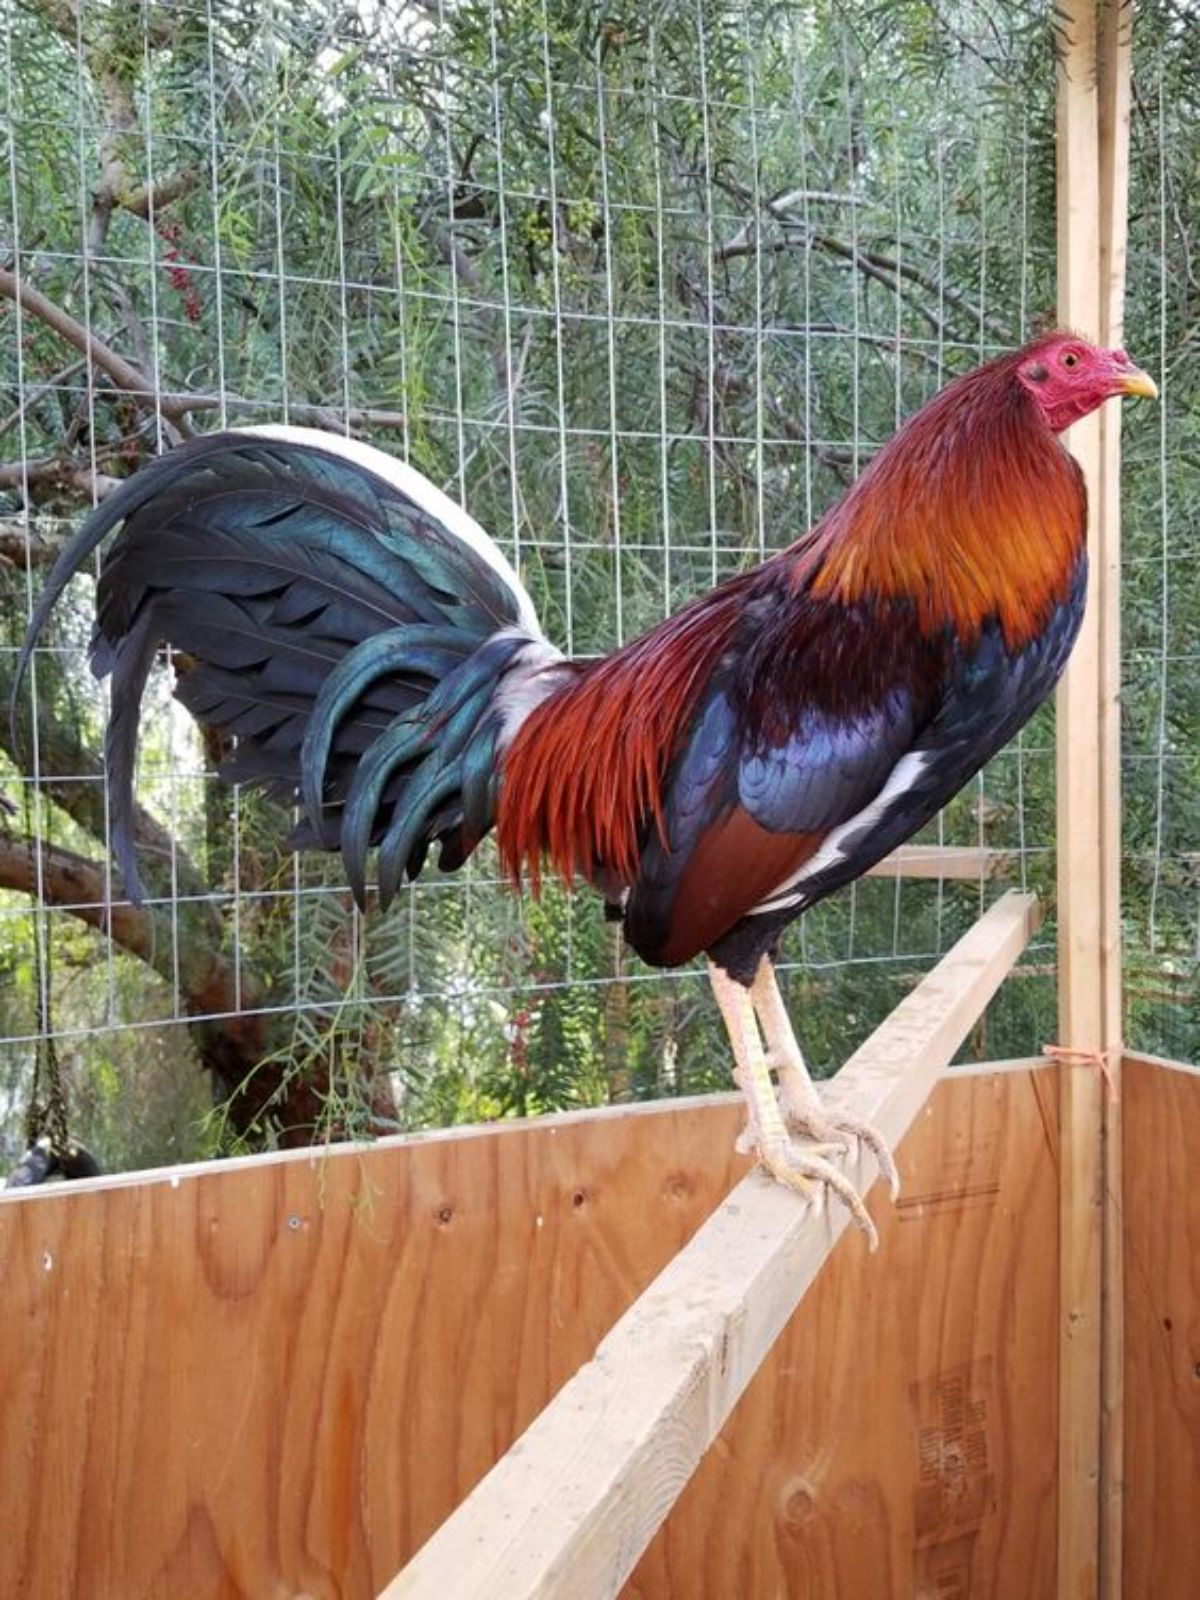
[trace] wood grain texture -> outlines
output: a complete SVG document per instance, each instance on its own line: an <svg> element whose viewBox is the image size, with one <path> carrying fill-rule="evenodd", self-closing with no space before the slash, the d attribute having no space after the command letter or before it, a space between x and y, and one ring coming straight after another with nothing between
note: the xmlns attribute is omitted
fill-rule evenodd
<svg viewBox="0 0 1200 1600"><path fill-rule="evenodd" d="M844 1238L731 1417L625 1589L626 1600L785 1600L1048 1600L1055 1592L1057 1197L1053 1071L1025 1071L978 1078L947 1075L901 1147L905 1192L897 1209L880 1208L880 1255L868 1258L853 1237Z"/></svg>
<svg viewBox="0 0 1200 1600"><path fill-rule="evenodd" d="M1124 1593L1131 1600L1194 1600L1200 1575L1200 1187L1200 1072L1127 1056L1123 1076L1125 1317L1124 1355L1125 1449L1123 1557Z"/></svg>
<svg viewBox="0 0 1200 1600"><path fill-rule="evenodd" d="M747 1177L624 1316L570 1383L386 1590L388 1600L600 1600L617 1594L848 1225L846 1208L834 1205L818 1217L792 1193L758 1173ZM1010 892L993 905L852 1056L825 1092L826 1102L870 1122L895 1147L923 1108L947 1063L1034 933L1040 917L1036 897ZM850 1158L832 1156L846 1171Z"/></svg>
<svg viewBox="0 0 1200 1600"><path fill-rule="evenodd" d="M998 876L1015 867L1020 861L1019 852L989 847L947 846L918 844L901 846L868 870L867 876L977 882Z"/></svg>
<svg viewBox="0 0 1200 1600"><path fill-rule="evenodd" d="M0 1272L6 1291L0 1350L0 1593L28 1600L263 1597L365 1600L462 1498L739 1173L730 1144L740 1112L732 1096L713 1101L338 1153L320 1163L293 1156L0 1201ZM900 1151L906 1193L896 1214L877 1206L884 1244L875 1258L848 1236L735 1412L629 1587L630 1598L869 1600L1042 1600L1054 1587L1054 1069L1014 1067L948 1076Z"/></svg>
<svg viewBox="0 0 1200 1600"><path fill-rule="evenodd" d="M1059 1593L1061 1600L1095 1600L1098 1585L1101 1452L1103 1191L1101 1081L1093 1065L1064 1066L1060 1078L1061 1191L1060 1220L1061 1301L1059 1325L1060 1414ZM1102 479L1101 418L1095 411L1068 430L1065 439L1085 474L1090 508L1088 546L1093 575L1087 609L1072 658L1057 693L1056 770L1058 928L1060 1044L1083 1052L1108 1048L1100 941L1105 908L1102 832L1101 707L1104 680L1096 573L1104 574L1098 517ZM1057 250L1059 322L1094 340L1101 335L1100 248L1096 0L1060 0L1054 11L1058 40L1057 115Z"/></svg>
<svg viewBox="0 0 1200 1600"><path fill-rule="evenodd" d="M1100 498L1096 508L1098 559L1094 575L1097 592L1099 643L1100 916L1098 938L1103 1015L1102 1036L1118 1092L1104 1106L1101 1427L1100 1600L1120 1600L1122 1584L1124 1418L1122 1152L1120 1077L1123 1012L1121 897L1122 792L1121 783L1121 402L1102 409ZM1133 9L1128 0L1100 0L1097 42L1100 234L1101 335L1106 347L1123 348L1127 248Z"/></svg>
<svg viewBox="0 0 1200 1600"><path fill-rule="evenodd" d="M732 1152L741 1097L647 1108L310 1156L269 1158L0 1199L0 1417L0 1595L33 1600L307 1596L314 1600L371 1596L438 1525L584 1360L616 1319L747 1168Z"/></svg>

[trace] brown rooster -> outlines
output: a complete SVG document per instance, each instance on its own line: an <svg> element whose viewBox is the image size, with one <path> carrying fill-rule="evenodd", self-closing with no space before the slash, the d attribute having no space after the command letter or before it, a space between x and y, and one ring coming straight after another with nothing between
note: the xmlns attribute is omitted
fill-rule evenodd
<svg viewBox="0 0 1200 1600"><path fill-rule="evenodd" d="M705 953L750 1113L744 1143L775 1178L802 1192L828 1185L874 1238L860 1195L827 1157L854 1137L867 1143L895 1187L892 1155L872 1128L826 1111L808 1074L773 975L782 930L807 908L860 875L926 823L1015 733L1055 687L1079 628L1086 598L1086 498L1082 475L1058 435L1110 397L1157 393L1125 354L1054 332L953 382L908 421L837 504L793 546L704 596L606 659L569 661L542 635L531 601L498 549L465 513L409 467L337 435L281 426L196 439L142 470L92 514L54 568L24 646L27 655L62 588L109 531L120 528L101 569L92 664L114 682L107 747L115 846L129 894L140 894L131 830L134 762L143 683L164 641L194 660L174 691L199 719L237 737L226 775L302 800L307 818L293 843L341 851L358 902L366 903L368 851L374 846L380 903L418 873L435 839L444 871L459 867L494 825L507 872L537 882L543 861L600 889L635 951L654 966L677 966Z"/></svg>

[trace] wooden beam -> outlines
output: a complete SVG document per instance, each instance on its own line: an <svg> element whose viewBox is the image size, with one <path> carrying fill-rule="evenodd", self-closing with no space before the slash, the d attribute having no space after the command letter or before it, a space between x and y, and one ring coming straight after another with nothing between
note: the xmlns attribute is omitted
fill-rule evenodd
<svg viewBox="0 0 1200 1600"><path fill-rule="evenodd" d="M1059 1596L1072 1598L1120 1592L1119 1370L1120 1360L1120 1231L1106 1211L1105 1192L1119 1205L1119 1141L1113 1112L1106 1141L1103 1080L1086 1055L1102 1054L1117 1071L1121 1044L1119 706L1119 406L1112 405L1071 428L1067 441L1083 467L1089 493L1091 592L1083 629L1058 697L1057 778L1060 1042L1082 1055L1060 1075L1061 1205ZM1065 0L1059 7L1058 160L1059 320L1106 344L1120 344L1124 278L1129 99L1129 6L1123 0ZM1105 1279L1116 1273L1116 1295L1106 1296Z"/></svg>
<svg viewBox="0 0 1200 1600"><path fill-rule="evenodd" d="M1060 1219L1058 1587L1059 1600L1093 1600L1098 1590L1099 1555L1102 1219L1102 1082L1093 1065L1064 1065L1060 1078ZM1068 443L1084 471L1088 489L1091 590L1081 633L1057 697L1056 755L1060 1044L1084 1052L1100 1050L1103 1043L1103 1011L1098 942L1101 911L1099 768L1099 630L1095 588L1098 563L1096 516L1100 481L1100 416L1095 413L1069 429ZM1057 13L1059 36L1057 115L1058 306L1060 322L1095 340L1100 334L1095 0L1062 0Z"/></svg>
<svg viewBox="0 0 1200 1600"><path fill-rule="evenodd" d="M869 876L976 882L993 878L1011 868L1019 859L1018 851L979 847L941 846L930 844L903 845L867 871Z"/></svg>
<svg viewBox="0 0 1200 1600"><path fill-rule="evenodd" d="M382 1595L384 1600L524 1600L615 1596L845 1229L848 1221L841 1207L816 1217L797 1197L756 1173L747 1177L603 1340L596 1352ZM897 1143L921 1109L939 1075L1029 940L1039 921L1036 897L1011 891L995 904L849 1060L831 1087L830 1099L875 1123L890 1141Z"/></svg>
<svg viewBox="0 0 1200 1600"><path fill-rule="evenodd" d="M1124 1263L1122 1095L1123 993L1121 926L1121 433L1121 405L1116 401L1101 413L1101 480L1097 509L1096 571L1099 642L1099 941L1102 1049L1106 1051L1116 1093L1105 1100L1103 1115L1101 1370L1100 1557L1099 1589L1102 1600L1119 1600L1122 1591L1124 1494ZM1133 12L1129 0L1101 0L1097 49L1098 82L1100 281L1101 338L1108 347L1123 347L1128 205L1132 34Z"/></svg>

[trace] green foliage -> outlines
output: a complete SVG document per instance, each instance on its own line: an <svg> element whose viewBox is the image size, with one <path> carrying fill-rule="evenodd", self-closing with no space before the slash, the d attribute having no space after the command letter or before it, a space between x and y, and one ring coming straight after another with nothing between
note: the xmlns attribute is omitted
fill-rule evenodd
<svg viewBox="0 0 1200 1600"><path fill-rule="evenodd" d="M553 637L580 653L604 650L809 525L903 417L950 375L1024 336L1053 310L1055 229L1051 17L1039 0L660 4L487 0L362 12L284 0L269 8L88 5L82 46L50 0L0 0L6 109L0 259L188 407L159 409L84 368L47 322L0 299L0 461L41 463L27 509L48 534L90 500L90 473L120 476L179 428L280 417L349 428L407 457L464 502L515 558ZM650 974L622 950L593 897L512 900L487 849L456 879L428 872L385 917L355 917L336 861L293 861L282 845L291 819L275 801L221 790L210 773L221 753L169 710L160 684L146 714L141 796L171 840L162 893L188 962L151 966L58 913L46 914L53 1020L65 1038L80 1126L110 1164L562 1107L725 1086L728 1056L701 974ZM1126 910L1133 1042L1196 1056L1197 804L1196 597L1189 579L1200 490L1200 375L1194 266L1200 46L1167 0L1139 7L1128 344L1167 377L1165 411L1130 408L1126 466ZM985 886L871 881L821 907L789 938L787 988L810 1059L830 1070L1009 881L1053 892L1053 719L1047 711L950 808L930 837L1015 851L1013 874ZM16 1130L37 1030L37 928L24 894L0 890L0 1038L0 1115ZM212 1066L214 1040L188 1031L193 973L216 956L233 967L243 1008L262 1008L265 1041L222 1079L222 1110L197 1129L193 1047ZM38 714L95 752L101 712L82 661L91 596L82 584L38 679ZM1054 1034L1053 933L1046 933L971 1044L977 1054L1023 1054ZM103 860L103 816L63 786L36 799L38 824L83 856ZM18 810L0 829L21 828L29 758L11 750L0 783ZM12 644L29 601L25 573L0 566ZM0 476L0 519L23 511L21 485ZM147 218L135 201L158 184L164 203Z"/></svg>

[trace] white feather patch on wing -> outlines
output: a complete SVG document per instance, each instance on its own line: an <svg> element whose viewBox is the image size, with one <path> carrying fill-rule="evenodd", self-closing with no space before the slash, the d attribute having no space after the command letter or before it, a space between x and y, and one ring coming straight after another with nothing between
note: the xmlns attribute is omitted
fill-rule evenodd
<svg viewBox="0 0 1200 1600"><path fill-rule="evenodd" d="M483 528L465 510L417 470L370 444L326 430L282 424L244 426L231 430L246 435L318 449L339 456L372 472L402 493L479 556L500 576L517 600L522 627L537 638L543 635L533 603L509 561Z"/></svg>
<svg viewBox="0 0 1200 1600"><path fill-rule="evenodd" d="M805 886L817 876L845 859L848 841L880 820L892 803L914 787L926 769L929 758L927 752L909 752L898 761L881 789L869 804L829 834L817 852L805 861L798 870L772 890L768 898L758 904L748 915L760 915L789 908L804 898Z"/></svg>
<svg viewBox="0 0 1200 1600"><path fill-rule="evenodd" d="M553 669L566 663L562 653L543 639L532 639L528 645L514 656L493 696L492 706L500 715L500 727L497 740L497 750L500 755L506 751L525 720L564 680L564 674Z"/></svg>

